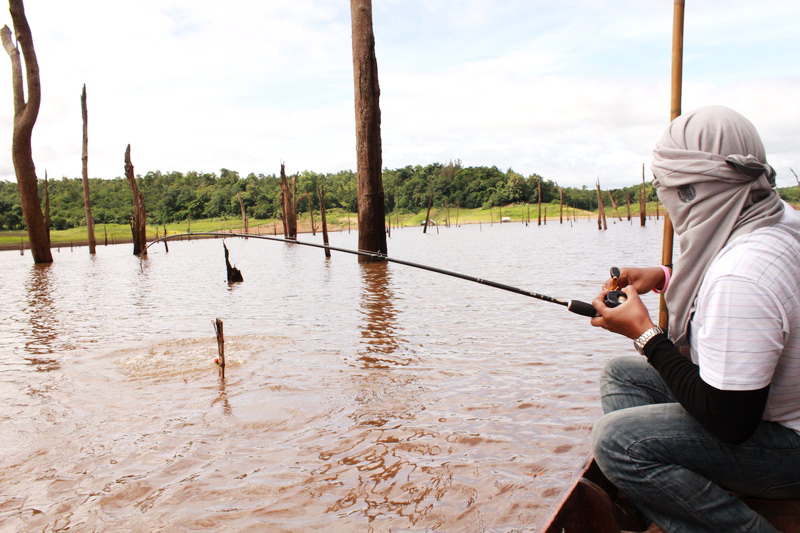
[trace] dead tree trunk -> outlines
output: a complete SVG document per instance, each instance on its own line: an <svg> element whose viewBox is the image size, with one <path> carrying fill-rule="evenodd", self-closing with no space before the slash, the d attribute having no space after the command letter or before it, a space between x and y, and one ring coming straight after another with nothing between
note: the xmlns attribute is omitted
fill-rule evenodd
<svg viewBox="0 0 800 533"><path fill-rule="evenodd" d="M645 181L645 166L643 163L642 172L642 185L640 189L639 199L640 209L640 226L644 227L646 224L646 214Z"/></svg>
<svg viewBox="0 0 800 533"><path fill-rule="evenodd" d="M41 100L41 91L39 69L32 38L32 34L26 18L22 0L9 0L9 8L16 34L17 46L12 41L11 30L5 25L0 31L0 39L11 60L14 109L14 118L12 142L12 158L15 170L23 215L26 225L31 252L35 263L49 263L53 261L50 245L49 229L45 223L38 193L38 181L32 154L32 131L38 116ZM23 86L23 77L27 82L27 103ZM20 47L25 65L25 71L23 75Z"/></svg>
<svg viewBox="0 0 800 533"><path fill-rule="evenodd" d="M433 193L433 189L431 189L429 195L429 196L426 213L426 218L424 223L423 232L424 233L426 233L428 226L431 221L430 220L430 213L432 206Z"/></svg>
<svg viewBox="0 0 800 533"><path fill-rule="evenodd" d="M308 207L310 215L310 220L311 226L312 236L316 236L316 229L317 231L314 215L314 210L312 194L307 193L308 197Z"/></svg>
<svg viewBox="0 0 800 533"><path fill-rule="evenodd" d="M292 177L291 182L291 194L292 206L289 219L289 230L292 238L296 239L298 231L298 221L297 217L298 211L298 205L297 186L298 174L294 173Z"/></svg>
<svg viewBox="0 0 800 533"><path fill-rule="evenodd" d="M372 0L351 0L352 40L355 101L357 170L358 210L359 224L358 247L362 250L387 254L386 234L384 230L385 210L384 190L382 184L382 157L380 125L381 121L379 101L380 91L372 19ZM359 256L359 262L376 260L366 256Z"/></svg>
<svg viewBox="0 0 800 533"><path fill-rule="evenodd" d="M627 219L630 223L632 217L631 216L631 197L630 193L627 193Z"/></svg>
<svg viewBox="0 0 800 533"><path fill-rule="evenodd" d="M90 193L88 170L88 116L86 87L84 83L81 99L83 126L82 159L82 172L83 194L89 251L90 254L96 254L96 242L94 224L91 208Z"/></svg>
<svg viewBox="0 0 800 533"><path fill-rule="evenodd" d="M612 207L616 213L619 220L622 221L622 217L619 212L617 205L609 189L607 192L609 198L611 202Z"/></svg>
<svg viewBox="0 0 800 533"><path fill-rule="evenodd" d="M243 229L243 233L248 234L249 232L249 227L248 220L244 203L241 194L241 192L237 192L237 196L239 203L242 217Z"/></svg>
<svg viewBox="0 0 800 533"><path fill-rule="evenodd" d="M285 164L281 163L280 187L281 191L281 202L282 218L285 238L290 239L296 239L297 235L296 210L295 212L296 202L294 196L294 189L290 187L285 172ZM292 182L295 183L295 177Z"/></svg>
<svg viewBox="0 0 800 533"><path fill-rule="evenodd" d="M146 214L143 197L138 187L134 173L134 168L130 156L130 143L125 150L125 174L131 188L132 194L133 213L132 217L131 226L133 241L133 255L147 255L146 240Z"/></svg>
<svg viewBox="0 0 800 533"><path fill-rule="evenodd" d="M330 245L329 244L328 232L326 216L325 197L324 189L323 185L318 187L318 192L320 207L321 225L322 227L323 243L326 246ZM325 255L328 259L332 256L329 248L325 248Z"/></svg>
<svg viewBox="0 0 800 533"><path fill-rule="evenodd" d="M541 199L542 195L541 186L541 179L540 179L537 186L538 214L538 221L537 226L541 226L542 222L542 218Z"/></svg>
<svg viewBox="0 0 800 533"><path fill-rule="evenodd" d="M45 199L44 204L44 215L45 225L47 229L49 235L51 225L50 208L49 183L47 175L47 171L45 169L44 192Z"/></svg>
<svg viewBox="0 0 800 533"><path fill-rule="evenodd" d="M602 196L601 190L598 177L596 188L597 186L598 206L598 230L607 230L607 223Z"/></svg>

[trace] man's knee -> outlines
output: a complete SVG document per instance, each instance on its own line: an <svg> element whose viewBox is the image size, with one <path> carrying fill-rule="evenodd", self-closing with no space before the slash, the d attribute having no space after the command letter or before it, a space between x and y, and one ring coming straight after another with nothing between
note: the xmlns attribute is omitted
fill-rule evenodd
<svg viewBox="0 0 800 533"><path fill-rule="evenodd" d="M609 413L601 417L594 426L592 431L591 442L594 456L603 471L607 473L617 470L624 464L631 463L628 453L632 446L648 437L646 433L647 429L648 415L642 409L630 408Z"/></svg>
<svg viewBox="0 0 800 533"><path fill-rule="evenodd" d="M600 379L601 383L611 381L630 381L632 376L645 372L648 364L644 358L636 356L620 356L607 361L602 371Z"/></svg>

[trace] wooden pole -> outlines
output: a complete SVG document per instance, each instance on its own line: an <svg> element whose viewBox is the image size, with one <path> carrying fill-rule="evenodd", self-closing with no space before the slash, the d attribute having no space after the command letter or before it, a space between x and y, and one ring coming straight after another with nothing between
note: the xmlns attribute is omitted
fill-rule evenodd
<svg viewBox="0 0 800 533"><path fill-rule="evenodd" d="M219 318L218 318L213 322L218 348L218 358L214 361L220 366L220 375L223 379L225 376L225 367L226 363L225 361L224 342L223 321Z"/></svg>
<svg viewBox="0 0 800 533"><path fill-rule="evenodd" d="M682 89L683 45L685 0L674 0L673 23L672 64L671 89L671 105L670 122L681 115ZM666 265L671 265L673 261L674 229L668 214L665 216L662 243L662 251L661 264ZM660 297L659 314L659 326L665 329L669 326L668 310L663 292Z"/></svg>
<svg viewBox="0 0 800 533"><path fill-rule="evenodd" d="M563 190L560 186L559 189L560 207L559 212L560 224L563 224Z"/></svg>

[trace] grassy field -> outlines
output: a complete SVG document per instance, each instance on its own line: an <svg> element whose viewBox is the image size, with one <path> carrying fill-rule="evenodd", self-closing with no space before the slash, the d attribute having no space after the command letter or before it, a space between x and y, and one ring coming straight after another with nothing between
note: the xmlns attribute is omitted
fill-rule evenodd
<svg viewBox="0 0 800 533"><path fill-rule="evenodd" d="M450 208L448 212L441 208L433 208L430 213L430 220L439 225L449 224L453 225L481 223L485 224L500 223L501 219L507 217L512 222L537 221L539 207L535 204L487 208L463 209ZM192 232L243 231L241 218L190 220L147 227L148 241L161 236ZM98 246L131 242L131 230L127 224L97 224L95 228L95 236ZM67 230L51 231L51 244L52 248L87 245L87 230L84 226ZM543 204L542 209L542 218L548 221L559 220L560 216L567 220L571 217L597 217L597 211L576 210L565 207L562 212L558 204ZM336 209L327 212L327 221L330 232L357 228L357 215ZM393 227L418 226L425 221L426 210L415 213L392 213L387 215L387 224ZM282 223L279 219L257 220L249 220L249 229L251 233L283 235ZM23 231L0 231L0 249L18 249L23 246L27 248L27 233ZM307 213L298 218L298 232L303 233L311 232L311 219ZM647 207L648 216L655 216L656 204L652 201ZM639 208L637 204L631 206L631 216L639 217ZM617 218L617 213L607 207L606 218ZM619 216L627 218L627 206L619 208ZM316 227L320 232L320 220L318 212L313 219Z"/></svg>

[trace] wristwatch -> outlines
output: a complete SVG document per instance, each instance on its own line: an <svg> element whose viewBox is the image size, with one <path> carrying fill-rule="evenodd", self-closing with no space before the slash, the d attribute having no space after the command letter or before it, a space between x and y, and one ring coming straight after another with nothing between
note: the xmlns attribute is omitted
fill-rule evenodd
<svg viewBox="0 0 800 533"><path fill-rule="evenodd" d="M663 329L658 326L654 326L643 333L633 342L634 346L638 352L642 355L644 355L644 348L647 343L655 336L664 332Z"/></svg>

